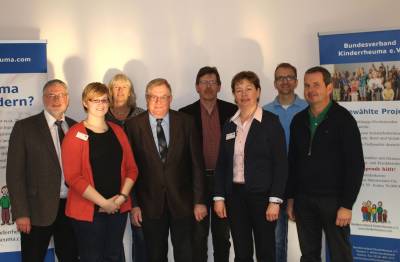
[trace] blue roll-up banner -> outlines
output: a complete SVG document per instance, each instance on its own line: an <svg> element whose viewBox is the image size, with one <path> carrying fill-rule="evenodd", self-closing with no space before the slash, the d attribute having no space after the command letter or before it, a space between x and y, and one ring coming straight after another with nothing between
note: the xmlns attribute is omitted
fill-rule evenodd
<svg viewBox="0 0 400 262"><path fill-rule="evenodd" d="M15 219L12 215L12 205L11 207L6 182L6 166L9 136L16 120L21 119L36 113L42 110L42 90L43 86L47 80L47 70L46 41L0 41L0 190L0 205L1 211L0 234L0 261L14 262L21 261L20 244L20 233L16 230ZM50 262L54 262L54 251L51 244L47 255L45 261Z"/></svg>
<svg viewBox="0 0 400 262"><path fill-rule="evenodd" d="M25 42L13 43L1 42L0 63L0 73L47 73L46 48L46 43L37 43Z"/></svg>
<svg viewBox="0 0 400 262"><path fill-rule="evenodd" d="M332 72L333 91L332 98L348 109L357 121L361 133L366 167L362 187L357 200L353 207L353 214L351 228L354 261L381 261L396 262L400 261L400 146L400 30L381 31L339 34L319 34L320 63Z"/></svg>
<svg viewBox="0 0 400 262"><path fill-rule="evenodd" d="M319 35L320 60L320 64L337 64L371 62L396 61L398 60L400 53L400 30L392 30L388 31L382 31L358 33L326 35Z"/></svg>

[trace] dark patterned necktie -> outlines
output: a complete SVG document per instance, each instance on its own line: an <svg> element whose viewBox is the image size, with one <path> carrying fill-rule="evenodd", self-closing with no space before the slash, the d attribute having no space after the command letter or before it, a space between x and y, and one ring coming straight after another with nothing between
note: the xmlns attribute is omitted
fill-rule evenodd
<svg viewBox="0 0 400 262"><path fill-rule="evenodd" d="M65 135L63 129L62 130L62 125L63 121L62 120L58 120L54 122L57 127L58 135L60 144L60 148ZM66 183L65 181L64 183L67 188L69 188L69 187Z"/></svg>
<svg viewBox="0 0 400 262"><path fill-rule="evenodd" d="M167 144L164 131L162 126L161 124L163 120L164 119L157 119L157 124L156 128L158 141L158 145L160 156L162 162L165 163L167 157L167 153L168 149L167 148Z"/></svg>
<svg viewBox="0 0 400 262"><path fill-rule="evenodd" d="M62 125L63 121L61 120L57 120L56 122L55 120L55 124L57 127L58 135L60 143L60 147L61 145L65 135L64 134L64 130L63 132Z"/></svg>

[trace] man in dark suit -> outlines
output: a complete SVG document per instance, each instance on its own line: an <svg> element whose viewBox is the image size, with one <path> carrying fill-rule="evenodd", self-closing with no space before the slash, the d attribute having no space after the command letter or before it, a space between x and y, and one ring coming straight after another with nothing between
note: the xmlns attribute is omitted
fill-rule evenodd
<svg viewBox="0 0 400 262"><path fill-rule="evenodd" d="M147 111L131 119L126 122L126 131L131 143L139 170L139 176L134 188L133 218L135 226L143 226L144 237L149 261L167 261L169 231L171 231L171 238L174 250L174 259L178 262L192 261L192 248L191 243L192 237L193 215L198 222L208 214L204 203L204 179L203 172L204 168L198 134L192 118L184 114L169 109L172 98L170 84L164 79L159 78L149 82L146 88Z"/></svg>
<svg viewBox="0 0 400 262"><path fill-rule="evenodd" d="M75 121L63 115L67 109L69 100L67 87L65 83L56 79L46 83L43 89L43 97L44 111L38 114L16 122L12 131L9 142L6 175L7 185L9 189L12 206L13 217L16 221L17 228L21 233L21 241L22 261L36 262L44 260L51 236L54 236L55 251L59 261L79 261L75 239L71 225L64 211L68 189L65 184L61 166L60 144L65 132Z"/></svg>
<svg viewBox="0 0 400 262"><path fill-rule="evenodd" d="M217 68L207 66L200 69L196 78L196 91L198 92L200 99L193 103L179 110L193 116L200 135L205 163L206 191L206 203L209 214L206 218L199 222L195 221L193 239L193 253L194 251L193 261L206 262L208 257L207 252L207 247L210 223L211 219L211 229L215 262L229 262L230 242L229 240L230 236L229 227L227 219L220 219L210 207L213 202L214 180L214 172L218 155L221 134L224 123L237 112L237 107L233 104L217 99L217 95L221 88L221 81Z"/></svg>

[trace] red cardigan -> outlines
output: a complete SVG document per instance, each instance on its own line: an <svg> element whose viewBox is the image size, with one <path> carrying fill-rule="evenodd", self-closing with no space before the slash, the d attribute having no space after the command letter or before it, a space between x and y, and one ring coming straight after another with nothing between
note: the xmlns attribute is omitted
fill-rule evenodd
<svg viewBox="0 0 400 262"><path fill-rule="evenodd" d="M89 185L94 186L94 182L90 163L89 150L89 139L78 138L88 134L82 121L71 127L65 136L62 145L62 156L63 170L66 182L69 186L66 208L66 215L77 220L87 221L92 222L94 213L95 204L81 196ZM138 171L134 156L126 135L121 127L111 122L107 122L114 132L121 145L123 153L121 168L121 189L124 182L125 178L131 178L134 182L138 176ZM120 206L120 213L125 212L131 209L131 200L129 196L128 200Z"/></svg>

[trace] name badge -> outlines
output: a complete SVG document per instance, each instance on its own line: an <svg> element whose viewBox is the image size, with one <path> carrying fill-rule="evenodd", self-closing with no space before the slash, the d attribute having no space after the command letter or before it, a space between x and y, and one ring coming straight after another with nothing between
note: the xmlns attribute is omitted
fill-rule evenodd
<svg viewBox="0 0 400 262"><path fill-rule="evenodd" d="M76 137L84 141L87 141L89 136L86 134L79 132L77 132Z"/></svg>
<svg viewBox="0 0 400 262"><path fill-rule="evenodd" d="M233 133L226 134L226 140L234 139L236 134L235 132L231 132Z"/></svg>

